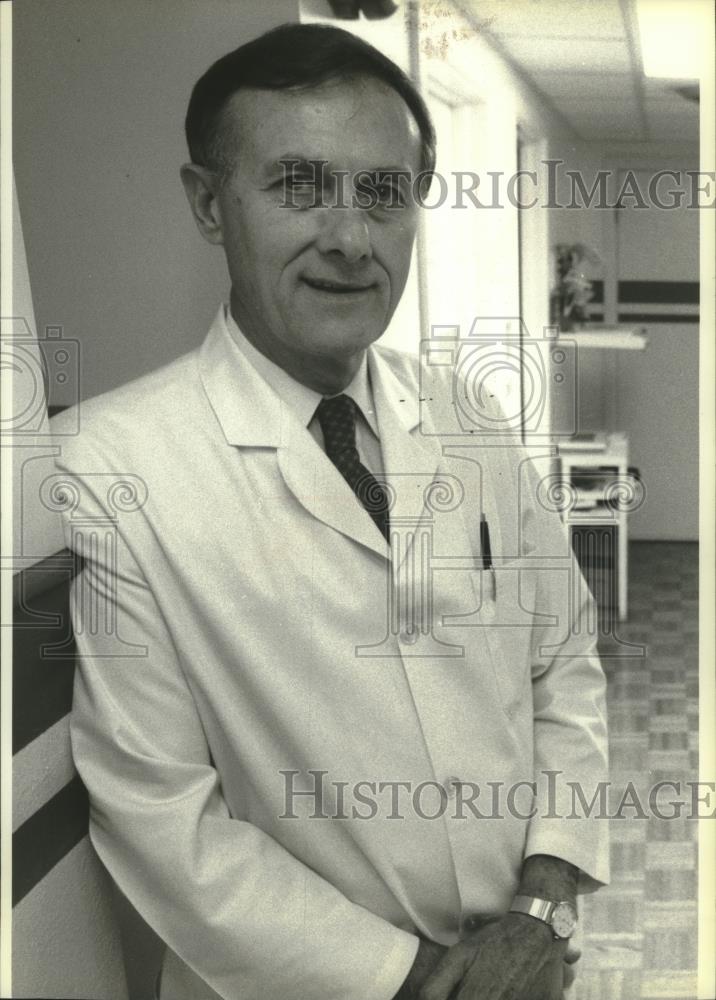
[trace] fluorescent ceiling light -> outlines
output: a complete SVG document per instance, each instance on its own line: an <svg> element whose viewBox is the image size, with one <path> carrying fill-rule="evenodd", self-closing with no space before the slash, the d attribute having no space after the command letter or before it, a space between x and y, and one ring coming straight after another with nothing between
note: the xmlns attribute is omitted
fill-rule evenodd
<svg viewBox="0 0 716 1000"><path fill-rule="evenodd" d="M706 40L714 29L712 13L714 5L708 0L637 0L636 8L639 27L643 68L647 77L695 80L700 77L703 65Z"/></svg>

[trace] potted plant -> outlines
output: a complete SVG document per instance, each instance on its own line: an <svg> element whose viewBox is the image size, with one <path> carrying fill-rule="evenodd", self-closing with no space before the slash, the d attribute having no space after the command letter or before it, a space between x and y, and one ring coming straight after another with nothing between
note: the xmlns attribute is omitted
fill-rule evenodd
<svg viewBox="0 0 716 1000"><path fill-rule="evenodd" d="M560 332L573 331L588 320L588 305L593 296L592 281L585 275L586 265L598 266L602 263L599 255L592 249L581 243L575 244L557 244L555 248L555 270L556 280L551 295L551 322L559 326Z"/></svg>

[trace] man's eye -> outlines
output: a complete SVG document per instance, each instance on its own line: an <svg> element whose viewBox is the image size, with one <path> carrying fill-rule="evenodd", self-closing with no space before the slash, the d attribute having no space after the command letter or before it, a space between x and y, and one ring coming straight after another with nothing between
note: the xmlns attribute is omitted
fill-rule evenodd
<svg viewBox="0 0 716 1000"><path fill-rule="evenodd" d="M318 185L312 177L287 177L285 181L279 182L286 185L285 186L288 191L314 191L317 189Z"/></svg>
<svg viewBox="0 0 716 1000"><path fill-rule="evenodd" d="M369 174L363 174L357 179L356 190L356 200L359 206L365 209L370 210L377 208L384 209L398 209L406 206L406 194L404 185L400 183L400 178L383 175Z"/></svg>
<svg viewBox="0 0 716 1000"><path fill-rule="evenodd" d="M304 188L313 190L318 185L315 179L307 176L303 177L297 176L299 177L287 177L285 181L286 185L294 189L300 188Z"/></svg>
<svg viewBox="0 0 716 1000"><path fill-rule="evenodd" d="M321 186L319 180L309 175L289 175L276 182L273 186L282 197L284 206L304 209L314 207L319 203L321 195Z"/></svg>
<svg viewBox="0 0 716 1000"><path fill-rule="evenodd" d="M277 182L275 186L296 197L313 197L320 188L320 184L317 179L309 176L289 176Z"/></svg>
<svg viewBox="0 0 716 1000"><path fill-rule="evenodd" d="M375 189L378 200L381 205L393 207L403 207L405 203L404 193L399 186L391 182L380 182L375 185Z"/></svg>

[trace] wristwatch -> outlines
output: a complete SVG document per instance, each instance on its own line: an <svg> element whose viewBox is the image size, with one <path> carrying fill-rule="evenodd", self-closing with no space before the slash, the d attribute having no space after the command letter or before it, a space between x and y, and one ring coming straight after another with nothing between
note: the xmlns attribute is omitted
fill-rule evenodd
<svg viewBox="0 0 716 1000"><path fill-rule="evenodd" d="M552 929L555 939L569 939L576 929L577 921L577 913L575 907L567 901L548 901L535 897L523 895L516 895L510 908L510 912L516 912L526 914L547 923Z"/></svg>

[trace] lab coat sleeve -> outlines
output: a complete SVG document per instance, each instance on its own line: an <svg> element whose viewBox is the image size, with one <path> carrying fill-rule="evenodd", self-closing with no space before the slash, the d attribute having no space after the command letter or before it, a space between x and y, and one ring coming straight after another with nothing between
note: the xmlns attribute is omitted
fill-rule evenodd
<svg viewBox="0 0 716 1000"><path fill-rule="evenodd" d="M538 572L536 607L549 617L536 619L532 642L532 676L536 802L536 814L530 821L525 855L544 854L560 857L580 869L579 891L590 891L609 881L608 810L608 759L605 692L606 682L597 651L596 614L593 600L573 553L568 535L559 515L538 499L540 473L528 459L525 496L530 509L528 534L534 549L530 557L538 566L543 559L545 568Z"/></svg>
<svg viewBox="0 0 716 1000"><path fill-rule="evenodd" d="M113 523L98 493L60 461L60 474L80 498L66 520L67 541L85 557L85 568L73 584L72 611L79 656L70 724L75 765L90 794L90 836L96 851L122 891L166 943L198 975L226 1000L281 1000L293 996L322 1000L388 1000L397 992L413 962L419 940L352 902L257 827L229 816L195 703L161 611L123 534L121 516L111 542L106 541L107 526Z"/></svg>

